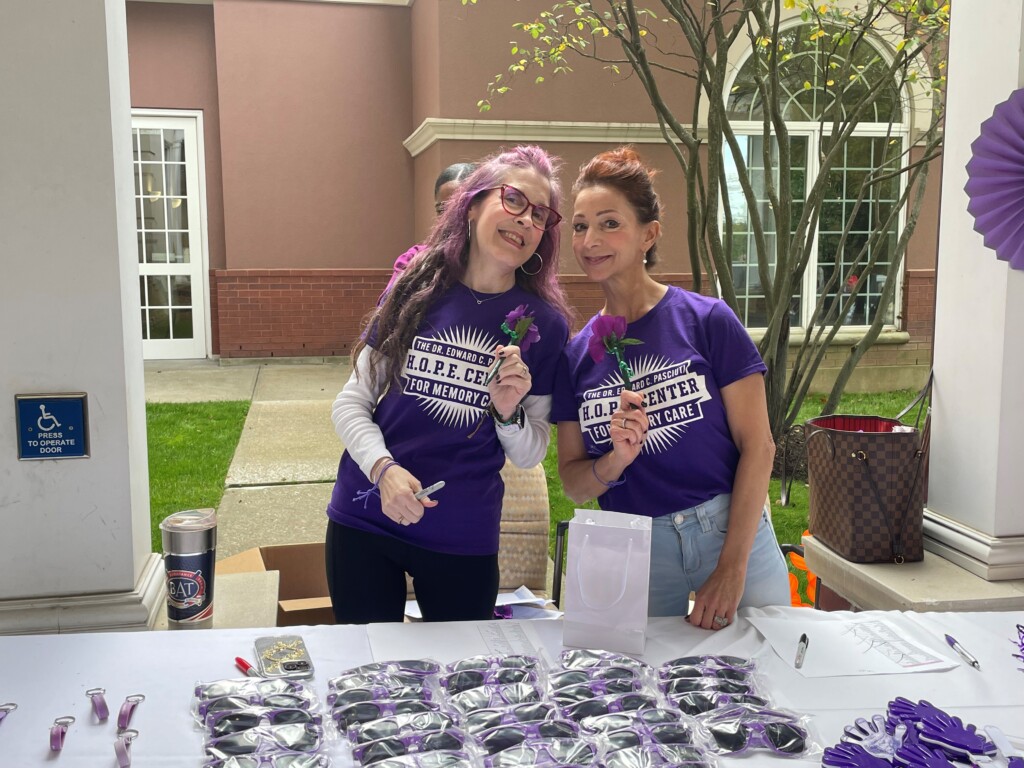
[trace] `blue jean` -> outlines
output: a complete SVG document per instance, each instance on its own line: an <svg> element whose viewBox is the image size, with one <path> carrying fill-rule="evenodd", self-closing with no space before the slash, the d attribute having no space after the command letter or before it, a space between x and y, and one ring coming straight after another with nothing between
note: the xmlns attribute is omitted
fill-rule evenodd
<svg viewBox="0 0 1024 768"><path fill-rule="evenodd" d="M648 613L652 616L686 616L689 611L689 594L700 588L709 577L718 563L729 521L731 494L722 494L700 505L653 519ZM759 607L791 604L787 567L770 522L767 507L762 513L749 557L744 590L739 607Z"/></svg>

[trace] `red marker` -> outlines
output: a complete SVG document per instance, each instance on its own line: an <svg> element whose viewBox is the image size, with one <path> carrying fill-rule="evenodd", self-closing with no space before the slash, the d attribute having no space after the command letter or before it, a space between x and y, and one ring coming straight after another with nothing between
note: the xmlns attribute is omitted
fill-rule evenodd
<svg viewBox="0 0 1024 768"><path fill-rule="evenodd" d="M247 661L241 657L235 657L235 666L244 674L251 677L257 677L258 673L254 667Z"/></svg>

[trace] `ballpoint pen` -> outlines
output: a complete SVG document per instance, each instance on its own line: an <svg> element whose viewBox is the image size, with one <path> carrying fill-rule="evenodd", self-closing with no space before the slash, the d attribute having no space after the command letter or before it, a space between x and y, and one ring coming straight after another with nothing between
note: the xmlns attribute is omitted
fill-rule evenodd
<svg viewBox="0 0 1024 768"><path fill-rule="evenodd" d="M966 661L972 666L980 671L980 664L977 659L970 653L954 638L950 635L946 633L945 638L948 645L954 650Z"/></svg>
<svg viewBox="0 0 1024 768"><path fill-rule="evenodd" d="M799 640L794 664L795 668L799 669L802 667L806 650L809 644L809 640L806 634L802 634Z"/></svg>

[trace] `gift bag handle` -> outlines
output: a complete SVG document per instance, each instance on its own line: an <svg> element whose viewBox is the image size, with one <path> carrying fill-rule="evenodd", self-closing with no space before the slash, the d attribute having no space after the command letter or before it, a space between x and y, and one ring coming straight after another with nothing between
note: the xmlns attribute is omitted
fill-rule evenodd
<svg viewBox="0 0 1024 768"><path fill-rule="evenodd" d="M588 600L585 594L585 581L582 574L585 551L590 535L586 534L581 545L576 566L576 573L581 601L586 608L598 611L608 610L619 603L625 595L628 584L629 566L632 554L633 540L632 536L628 541L627 550L624 565L622 569L622 584L618 595L606 605L597 605Z"/></svg>

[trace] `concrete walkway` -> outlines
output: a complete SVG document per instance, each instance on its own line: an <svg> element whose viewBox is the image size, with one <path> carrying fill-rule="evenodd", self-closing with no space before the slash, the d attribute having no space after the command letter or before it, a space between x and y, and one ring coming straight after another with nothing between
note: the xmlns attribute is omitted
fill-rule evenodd
<svg viewBox="0 0 1024 768"><path fill-rule="evenodd" d="M326 524L325 509L331 493L343 447L333 429L330 416L332 402L352 371L348 358L302 358L270 362L154 361L145 362L146 402L187 402L251 400L250 410L226 478L226 490L218 510L218 560L256 546L323 541Z"/></svg>

